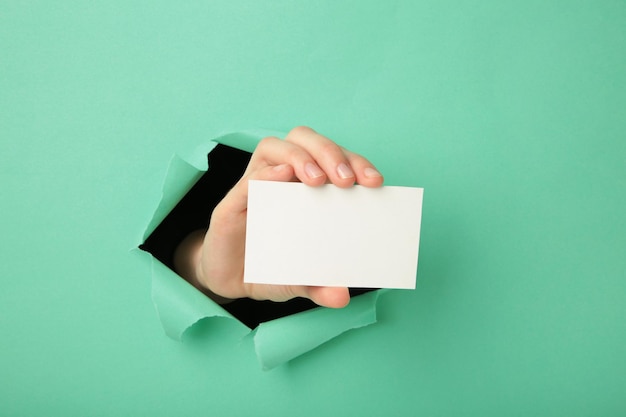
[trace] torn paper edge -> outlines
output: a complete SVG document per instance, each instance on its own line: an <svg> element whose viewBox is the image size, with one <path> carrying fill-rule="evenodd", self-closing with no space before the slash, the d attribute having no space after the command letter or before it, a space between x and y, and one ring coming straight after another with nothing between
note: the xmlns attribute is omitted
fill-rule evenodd
<svg viewBox="0 0 626 417"><path fill-rule="evenodd" d="M348 306L342 309L332 309L320 307L260 324L256 329L251 330L233 316L147 252L142 251L137 248L155 229L204 173L208 169L206 156L218 143L238 149L253 152L260 139L269 136L283 137L283 133L267 130L252 130L254 131L233 132L215 138L207 144L199 146L189 155L183 158L175 154L171 159L163 181L161 196L156 208L144 231L142 241L137 244L132 252L146 253L151 258L152 291L152 300L158 317L167 336L180 342L186 331L201 320L219 317L232 319L248 330L246 335L253 334L256 355L262 369L268 370L287 362L319 346L349 330L363 327L376 322L376 307L379 290L353 298Z"/></svg>
<svg viewBox="0 0 626 417"><path fill-rule="evenodd" d="M255 331L254 342L257 358L263 370L269 370L312 350L347 331L367 326L377 321L376 310L379 295L383 290L377 290L352 298L349 305L341 309L319 308L302 312L296 315L284 318L297 317L293 320L286 320L280 319L260 324ZM299 343L290 343L292 339L297 339Z"/></svg>

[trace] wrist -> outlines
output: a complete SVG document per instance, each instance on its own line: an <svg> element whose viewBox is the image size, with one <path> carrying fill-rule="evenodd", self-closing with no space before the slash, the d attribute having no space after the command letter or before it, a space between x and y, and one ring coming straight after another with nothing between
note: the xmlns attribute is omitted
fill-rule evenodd
<svg viewBox="0 0 626 417"><path fill-rule="evenodd" d="M226 298L214 293L208 286L209 281L205 275L202 266L202 255L205 230L196 230L183 239L176 249L174 255L174 270L183 278L218 304L225 304L233 300Z"/></svg>

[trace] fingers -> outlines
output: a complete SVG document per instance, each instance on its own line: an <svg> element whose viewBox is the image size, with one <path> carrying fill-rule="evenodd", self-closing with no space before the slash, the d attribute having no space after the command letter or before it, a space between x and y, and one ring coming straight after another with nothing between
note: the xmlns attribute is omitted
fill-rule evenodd
<svg viewBox="0 0 626 417"><path fill-rule="evenodd" d="M273 137L269 137L262 140L257 147L250 162L249 169L253 170L265 165L274 166L284 164L289 164L294 170L296 177L302 182L308 185L317 186L325 183L327 177L326 174L320 167L312 155L300 146Z"/></svg>
<svg viewBox="0 0 626 417"><path fill-rule="evenodd" d="M296 144L308 152L325 172L332 183L341 187L350 187L356 182L361 185L372 187L382 186L383 178L379 171L375 168L371 162L359 155L343 148L324 136L307 127L299 127L292 130L287 136L285 142Z"/></svg>
<svg viewBox="0 0 626 417"><path fill-rule="evenodd" d="M303 286L288 286L294 296L298 296L306 298L321 306L332 308L343 308L349 303L350 297L348 288L342 287L325 287Z"/></svg>
<svg viewBox="0 0 626 417"><path fill-rule="evenodd" d="M297 127L290 132L284 140L273 137L263 139L256 148L248 168L250 172L265 166L287 164L293 167L296 177L302 182L308 185L317 186L329 181L337 186L345 188L352 186L355 182L368 187L377 187L382 185L383 177L373 164L363 157L339 146L329 139L307 127Z"/></svg>
<svg viewBox="0 0 626 417"><path fill-rule="evenodd" d="M349 187L353 185L356 180L356 175L346 156L340 147L332 141L307 127L299 127L292 130L285 138L285 142L295 144L306 150L310 154L314 157L316 161L324 171L332 183L340 187Z"/></svg>
<svg viewBox="0 0 626 417"><path fill-rule="evenodd" d="M312 301L321 306L332 308L342 308L349 304L350 296L348 288L338 287L308 287L309 297Z"/></svg>
<svg viewBox="0 0 626 417"><path fill-rule="evenodd" d="M343 152L346 156L356 175L358 184L369 187L378 187L382 186L384 179L381 173L364 157L342 148Z"/></svg>

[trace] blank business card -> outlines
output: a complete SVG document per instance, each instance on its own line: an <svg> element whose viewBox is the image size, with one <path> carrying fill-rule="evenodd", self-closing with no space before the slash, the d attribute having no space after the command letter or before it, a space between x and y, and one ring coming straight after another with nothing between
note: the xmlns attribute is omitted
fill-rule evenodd
<svg viewBox="0 0 626 417"><path fill-rule="evenodd" d="M261 181L252 180L249 185L244 281L250 283L353 287L414 289L416 281L423 193L422 188L388 186L374 189L356 185L348 189L342 189L330 184L319 187L311 187L301 183Z"/></svg>

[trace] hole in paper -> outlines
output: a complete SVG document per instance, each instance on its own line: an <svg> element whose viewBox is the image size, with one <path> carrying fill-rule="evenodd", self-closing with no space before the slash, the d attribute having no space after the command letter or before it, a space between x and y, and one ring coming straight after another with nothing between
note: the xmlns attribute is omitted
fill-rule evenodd
<svg viewBox="0 0 626 417"><path fill-rule="evenodd" d="M148 252L163 264L173 270L173 255L176 248L187 235L195 230L207 228L214 208L241 177L251 157L250 153L224 145L218 144L208 155L209 168L174 208L155 229L139 248ZM259 301L248 299L240 299L221 306L252 330L262 323L318 307L308 299L297 298L286 302ZM372 290L369 289L350 289L351 296L356 296Z"/></svg>

